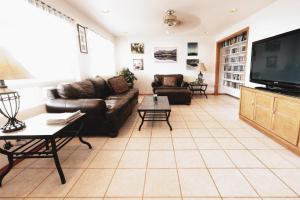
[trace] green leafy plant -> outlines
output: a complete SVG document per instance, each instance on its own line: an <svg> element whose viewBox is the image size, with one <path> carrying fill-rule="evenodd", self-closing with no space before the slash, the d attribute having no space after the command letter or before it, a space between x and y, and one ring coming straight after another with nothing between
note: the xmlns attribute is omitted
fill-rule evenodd
<svg viewBox="0 0 300 200"><path fill-rule="evenodd" d="M130 68L124 68L116 74L119 74L117 75L123 76L124 76L124 77L127 82L128 83L129 83L133 84L134 80L137 80L136 76L128 69Z"/></svg>

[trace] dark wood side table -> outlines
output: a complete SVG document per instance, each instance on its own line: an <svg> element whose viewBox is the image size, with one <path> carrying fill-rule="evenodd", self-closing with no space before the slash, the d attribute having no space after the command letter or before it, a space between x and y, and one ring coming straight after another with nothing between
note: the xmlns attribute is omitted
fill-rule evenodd
<svg viewBox="0 0 300 200"><path fill-rule="evenodd" d="M53 158L62 184L66 182L64 174L62 169L60 163L57 152L68 143L75 137L78 136L80 142L86 145L91 149L92 147L88 142L84 141L80 135L80 133L84 125L84 120L85 114L83 113L77 118L66 124L60 125L46 125L47 117L50 114L44 113L46 114L41 114L26 121L27 128L15 132L9 133L4 133L0 132L0 140L24 140L24 143L19 146L14 146L10 149L0 148L0 153L6 155L8 160L8 165L1 170L0 177L0 187L1 187L3 178L8 174L15 164L26 158Z"/></svg>
<svg viewBox="0 0 300 200"><path fill-rule="evenodd" d="M199 92L200 95L203 95L201 94L205 95L206 99L207 97L206 92L208 84L204 83L201 83L196 81L194 82L190 82L189 84L189 88L192 93L193 96L196 93L194 92Z"/></svg>

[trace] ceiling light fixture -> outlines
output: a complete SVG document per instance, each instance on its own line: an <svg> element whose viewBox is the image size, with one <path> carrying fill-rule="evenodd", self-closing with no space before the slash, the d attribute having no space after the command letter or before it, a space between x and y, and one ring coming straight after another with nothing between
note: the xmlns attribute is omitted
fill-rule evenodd
<svg viewBox="0 0 300 200"><path fill-rule="evenodd" d="M232 8L228 11L231 13L234 13L238 11L238 9L236 8Z"/></svg>
<svg viewBox="0 0 300 200"><path fill-rule="evenodd" d="M100 11L102 12L100 13L105 14L109 14L111 11L109 9L105 9Z"/></svg>
<svg viewBox="0 0 300 200"><path fill-rule="evenodd" d="M177 25L181 22L178 20L177 21L177 17L178 16L174 15L175 11L170 9L166 11L166 15L164 17L164 21L162 21L170 27L172 27Z"/></svg>

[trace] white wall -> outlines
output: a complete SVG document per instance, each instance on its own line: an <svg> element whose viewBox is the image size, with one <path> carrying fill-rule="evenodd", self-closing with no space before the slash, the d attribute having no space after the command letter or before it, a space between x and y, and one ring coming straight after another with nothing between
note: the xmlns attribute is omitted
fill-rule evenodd
<svg viewBox="0 0 300 200"><path fill-rule="evenodd" d="M186 81L193 81L197 78L198 72L194 70L186 70L186 58L199 58L200 62L204 62L208 70L204 75L205 82L209 85L207 92L212 94L214 85L214 63L215 59L214 42L214 37L188 36L166 36L132 37L120 37L116 39L116 59L117 71L124 67L128 67L129 69L133 70L133 58L140 58L144 59L144 70L135 70L133 71L139 80L135 82L135 87L139 88L141 94L152 94L151 81L152 83L154 74L169 74L174 73L183 74ZM154 47L177 47L177 63L158 63L154 62ZM130 43L139 42L144 43L145 47L145 54L131 54ZM187 56L187 42L198 42L198 57Z"/></svg>
<svg viewBox="0 0 300 200"><path fill-rule="evenodd" d="M249 82L250 72L251 51L252 47L252 42L258 40L276 35L296 29L300 28L300 0L277 0L277 1L242 21L229 28L216 36L215 41L219 41L227 36L244 28L249 26L248 46L247 57L246 69L245 80L245 85L250 87L254 87L258 85Z"/></svg>

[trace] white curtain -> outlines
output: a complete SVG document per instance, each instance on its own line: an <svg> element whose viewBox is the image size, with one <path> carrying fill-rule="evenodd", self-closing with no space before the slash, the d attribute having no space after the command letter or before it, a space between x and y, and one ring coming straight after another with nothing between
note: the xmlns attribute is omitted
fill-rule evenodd
<svg viewBox="0 0 300 200"><path fill-rule="evenodd" d="M114 45L111 41L106 39L100 35L90 30L87 30L87 38L89 54L89 75L93 77L94 76L98 75L103 76L110 76L115 75L116 71L115 70L114 46Z"/></svg>
<svg viewBox="0 0 300 200"><path fill-rule="evenodd" d="M61 81L74 80L78 72L78 42L76 29L75 25L64 19L48 12L31 4L24 0L0 0L0 46L7 50L33 75L34 79L23 80L5 81L10 88L15 88L22 95L21 105L21 109L27 108L31 106L36 105L44 101L42 93L42 86L46 86L50 83L56 83Z"/></svg>
<svg viewBox="0 0 300 200"><path fill-rule="evenodd" d="M8 50L34 77L35 81L41 82L57 80L73 79L79 71L76 71L78 62L76 30L73 24L61 18L47 12L40 8L38 8L25 1L15 0L10 0L8 1L0 1L0 22L1 26L0 31L0 46ZM25 83L23 79L21 83Z"/></svg>

